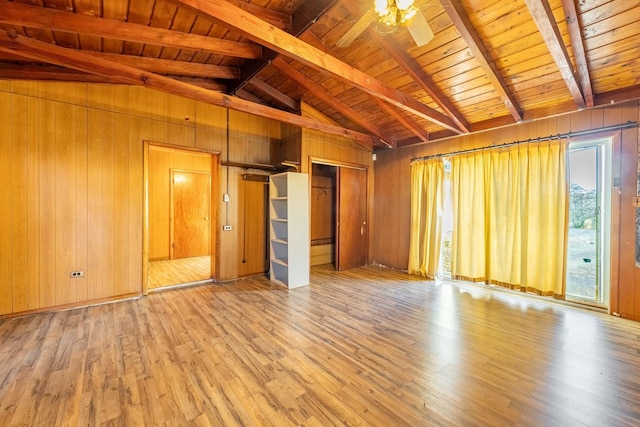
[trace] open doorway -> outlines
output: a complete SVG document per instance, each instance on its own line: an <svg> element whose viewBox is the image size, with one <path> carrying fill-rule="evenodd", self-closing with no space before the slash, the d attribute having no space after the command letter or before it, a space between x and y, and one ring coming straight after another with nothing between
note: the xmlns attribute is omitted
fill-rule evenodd
<svg viewBox="0 0 640 427"><path fill-rule="evenodd" d="M217 154L151 144L146 144L145 169L145 187L146 227L143 277L146 291L178 285L211 281L215 271L212 261L215 257L215 222L212 213L212 189L216 188Z"/></svg>

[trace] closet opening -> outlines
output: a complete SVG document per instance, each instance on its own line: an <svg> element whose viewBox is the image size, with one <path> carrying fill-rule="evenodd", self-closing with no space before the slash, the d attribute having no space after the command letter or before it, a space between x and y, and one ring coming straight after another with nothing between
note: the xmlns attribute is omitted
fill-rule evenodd
<svg viewBox="0 0 640 427"><path fill-rule="evenodd" d="M337 270L345 270L366 265L368 257L368 208L367 167L353 164L343 164L327 161L313 160L310 167L311 173L310 181L311 191L311 265L330 264Z"/></svg>
<svg viewBox="0 0 640 427"><path fill-rule="evenodd" d="M336 191L337 167L329 165L313 163L312 165L310 201L311 205L311 232L310 265L314 265L331 264L335 269L336 237L336 214L337 210L336 201Z"/></svg>

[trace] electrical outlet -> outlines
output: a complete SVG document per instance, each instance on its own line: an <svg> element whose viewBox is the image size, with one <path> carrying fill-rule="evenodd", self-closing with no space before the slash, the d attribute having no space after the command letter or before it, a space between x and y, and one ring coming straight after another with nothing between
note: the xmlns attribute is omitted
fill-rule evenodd
<svg viewBox="0 0 640 427"><path fill-rule="evenodd" d="M232 230L232 226L230 225L224 225L223 228L224 231L230 231Z"/></svg>
<svg viewBox="0 0 640 427"><path fill-rule="evenodd" d="M70 277L73 278L79 278L84 277L84 272L82 271L73 271L70 273Z"/></svg>
<svg viewBox="0 0 640 427"><path fill-rule="evenodd" d="M224 194L223 197L223 201L225 202L229 202L230 200L229 194Z"/></svg>

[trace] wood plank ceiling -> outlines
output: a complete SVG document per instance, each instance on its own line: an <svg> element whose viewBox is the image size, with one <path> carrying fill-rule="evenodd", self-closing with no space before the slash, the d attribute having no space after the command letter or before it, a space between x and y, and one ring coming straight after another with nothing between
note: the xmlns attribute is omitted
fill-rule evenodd
<svg viewBox="0 0 640 427"><path fill-rule="evenodd" d="M415 0L435 37L419 48L404 25L392 31L374 21L347 47L337 47L338 41L373 6L371 0L0 0L0 78L99 82L143 85L295 124L349 137L370 149L423 142L640 97L640 0ZM310 104L337 123L329 124L300 116L298 109L300 100Z"/></svg>

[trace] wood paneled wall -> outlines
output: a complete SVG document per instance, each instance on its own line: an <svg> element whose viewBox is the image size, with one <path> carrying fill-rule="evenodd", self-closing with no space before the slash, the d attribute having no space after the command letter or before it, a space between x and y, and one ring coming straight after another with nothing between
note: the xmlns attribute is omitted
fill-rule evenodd
<svg viewBox="0 0 640 427"><path fill-rule="evenodd" d="M0 92L0 109L5 119L0 129L0 178L3 183L3 200L0 207L0 230L2 250L0 256L0 314L20 312L139 293L141 280L142 190L142 145L133 142L139 128L131 128L129 117L112 111L95 109L92 104L101 102L97 94L89 92L86 85L42 85L35 83L3 83ZM71 271L84 271L84 278L70 278Z"/></svg>
<svg viewBox="0 0 640 427"><path fill-rule="evenodd" d="M211 172L211 154L192 152L151 145L149 149L149 167L148 171L149 189L149 257L150 261L170 259L170 225L171 207L170 203L171 181L171 170L176 169L205 172ZM212 186L217 185L218 177L212 177Z"/></svg>
<svg viewBox="0 0 640 427"><path fill-rule="evenodd" d="M239 162L269 163L270 153L279 147L281 123L233 111L229 113L229 150L227 150L227 110L222 108L139 87L112 85L10 81L2 80L0 84L0 112L4 118L0 130L0 178L3 183L0 202L0 315L69 306L139 294L142 290L143 178L143 140L221 152L221 159ZM243 224L239 218L231 217L233 231L220 233L220 279L241 276L247 268L235 268L236 247L243 238ZM238 185L229 185L230 208L238 209ZM227 192L225 167L221 167L220 193ZM70 278L70 271L84 270L84 278ZM242 169L230 168L230 178L236 180ZM220 200L219 210L224 213L225 203Z"/></svg>
<svg viewBox="0 0 640 427"><path fill-rule="evenodd" d="M640 109L636 101L604 108L592 109L542 120L530 122L475 134L452 138L438 142L378 153L375 165L373 231L371 235L372 259L384 265L401 269L407 269L410 226L410 160L415 157L449 152L488 145L505 143L543 136L600 128L639 120ZM613 187L611 310L627 317L640 318L640 275L635 265L635 208L632 201L636 197L637 165L639 130L636 128L614 132L614 178L620 178L620 186Z"/></svg>

